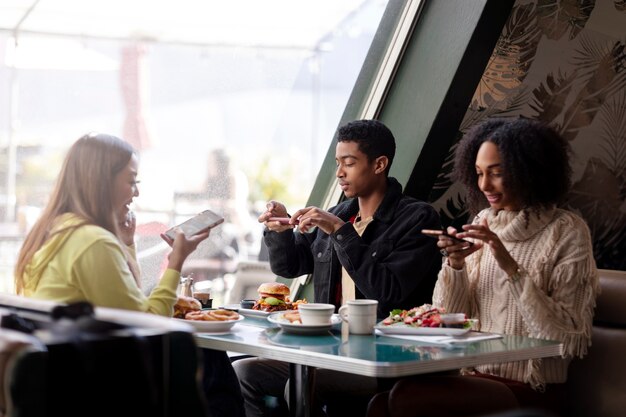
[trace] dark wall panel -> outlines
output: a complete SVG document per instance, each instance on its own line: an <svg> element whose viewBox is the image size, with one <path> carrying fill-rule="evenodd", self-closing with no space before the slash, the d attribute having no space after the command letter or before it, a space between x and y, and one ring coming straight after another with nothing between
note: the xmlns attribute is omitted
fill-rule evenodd
<svg viewBox="0 0 626 417"><path fill-rule="evenodd" d="M488 117L501 116L522 116L543 120L555 127L570 141L573 151L573 188L565 206L582 215L591 229L597 263L600 268L626 270L626 52L626 7L623 1L577 1L517 0L504 28L458 129L457 138L472 125ZM449 149L429 198L439 210L446 224L458 224L467 221L462 190L449 180L454 144Z"/></svg>

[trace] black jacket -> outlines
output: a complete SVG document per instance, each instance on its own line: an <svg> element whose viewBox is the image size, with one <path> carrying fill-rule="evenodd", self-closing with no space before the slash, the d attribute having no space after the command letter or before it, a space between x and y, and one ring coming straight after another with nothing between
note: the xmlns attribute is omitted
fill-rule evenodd
<svg viewBox="0 0 626 417"><path fill-rule="evenodd" d="M341 281L341 266L343 265L356 284L356 298L378 299L378 317L385 317L395 308L408 309L431 301L432 294L441 264L441 256L436 245L436 240L421 233L421 229L441 229L439 216L432 206L402 194L402 189L399 181L389 177L387 193L361 238L348 220L359 212L358 199L349 199L328 210L347 223L331 236L318 229L302 235L299 231L278 233L266 230L263 237L268 248L272 272L287 279L313 273L315 302L336 304L338 286Z"/></svg>

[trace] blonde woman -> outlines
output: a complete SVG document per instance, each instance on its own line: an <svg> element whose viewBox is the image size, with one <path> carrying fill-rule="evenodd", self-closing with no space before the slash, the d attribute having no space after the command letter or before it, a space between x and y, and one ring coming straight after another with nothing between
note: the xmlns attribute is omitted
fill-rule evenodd
<svg viewBox="0 0 626 417"><path fill-rule="evenodd" d="M66 303L86 301L98 306L146 312L171 317L177 297L176 291L184 261L210 233L204 232L189 238L179 231L173 240L162 234L163 239L172 247L166 270L157 285L147 297L138 286L139 276L133 243L136 223L130 208L134 198L138 196L138 156L129 144L114 136L103 134L89 134L80 138L70 149L66 157L55 188L45 209L26 238L19 255L15 273L16 290L20 295ZM210 412L215 415L242 417L243 413L241 394L235 374L225 352L202 349L205 368L203 378L204 389Z"/></svg>
<svg viewBox="0 0 626 417"><path fill-rule="evenodd" d="M138 156L129 144L116 137L103 134L89 134L80 138L71 148L66 157L55 188L45 209L26 238L19 255L15 276L16 293L29 297L52 300L64 303L88 301L95 305L153 313L164 316L171 316L183 263L189 254L208 236L208 232L188 238L180 232L174 241L164 237L172 247L167 269L158 284L148 297L139 288L139 274L134 249L135 220L129 206L138 195Z"/></svg>

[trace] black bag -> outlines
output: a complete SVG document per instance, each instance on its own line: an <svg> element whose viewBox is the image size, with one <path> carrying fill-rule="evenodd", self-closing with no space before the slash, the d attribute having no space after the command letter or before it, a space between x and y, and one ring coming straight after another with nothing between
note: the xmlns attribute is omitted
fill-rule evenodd
<svg viewBox="0 0 626 417"><path fill-rule="evenodd" d="M85 303L54 308L51 315L55 320L47 323L15 318L3 320L2 326L20 327L25 331L33 333L47 345L47 352L34 352L20 359L15 366L10 387L13 417L78 416L102 417L143 416L207 416L206 404L200 389L198 369L198 351L191 333L136 328L96 319L91 306Z"/></svg>

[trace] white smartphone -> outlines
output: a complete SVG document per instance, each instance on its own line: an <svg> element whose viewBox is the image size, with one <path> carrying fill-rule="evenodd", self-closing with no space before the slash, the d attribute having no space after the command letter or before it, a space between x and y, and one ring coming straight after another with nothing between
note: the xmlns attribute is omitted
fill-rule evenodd
<svg viewBox="0 0 626 417"><path fill-rule="evenodd" d="M207 209L182 223L169 229L164 234L174 240L176 236L175 231L178 227L188 238L202 232L206 231L224 222L224 218L218 214L212 211Z"/></svg>

